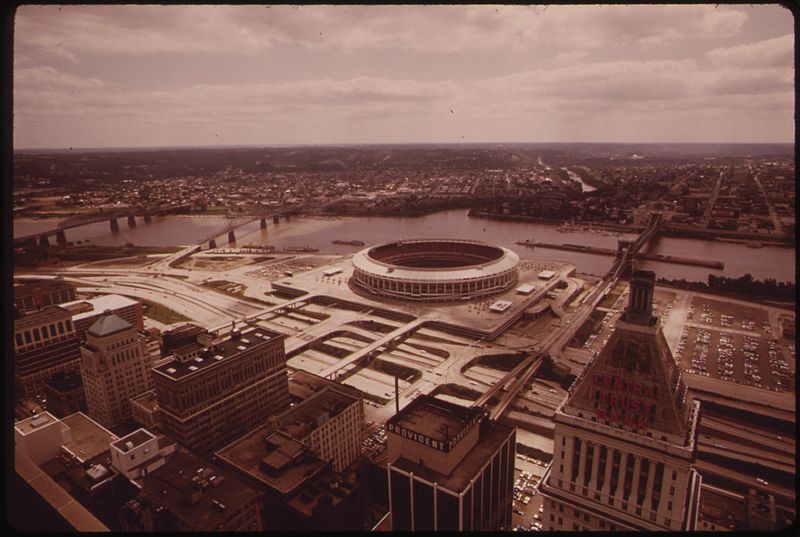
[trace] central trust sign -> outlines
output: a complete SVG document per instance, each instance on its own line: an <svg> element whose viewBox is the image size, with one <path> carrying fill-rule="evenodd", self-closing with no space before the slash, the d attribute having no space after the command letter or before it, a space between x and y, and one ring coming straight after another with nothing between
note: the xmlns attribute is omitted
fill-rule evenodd
<svg viewBox="0 0 800 537"><path fill-rule="evenodd" d="M598 418L631 427L642 428L653 423L656 412L657 387L627 379L614 375L596 373L593 378L593 383L597 390L599 399L598 403Z"/></svg>

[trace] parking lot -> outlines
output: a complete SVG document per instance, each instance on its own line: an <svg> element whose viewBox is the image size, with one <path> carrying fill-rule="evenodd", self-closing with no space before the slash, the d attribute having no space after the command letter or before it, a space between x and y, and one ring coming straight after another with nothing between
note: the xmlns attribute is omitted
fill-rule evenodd
<svg viewBox="0 0 800 537"><path fill-rule="evenodd" d="M795 388L795 344L774 336L767 311L737 304L718 301L706 298L695 297L688 311L679 341L674 351L676 361L690 373L744 384L775 391L793 392Z"/></svg>
<svg viewBox="0 0 800 537"><path fill-rule="evenodd" d="M518 453L515 468L514 499L512 506L512 523L513 531L541 531L542 506L542 500L536 492L535 488L546 469L547 463L525 455Z"/></svg>

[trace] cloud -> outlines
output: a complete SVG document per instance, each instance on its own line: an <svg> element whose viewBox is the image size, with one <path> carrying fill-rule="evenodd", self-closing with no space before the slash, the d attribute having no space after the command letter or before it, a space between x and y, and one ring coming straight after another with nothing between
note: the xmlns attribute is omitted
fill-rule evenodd
<svg viewBox="0 0 800 537"><path fill-rule="evenodd" d="M16 69L14 72L14 80L15 86L43 86L58 87L68 89L93 89L105 87L105 82L96 78L84 78L66 74L51 66L43 66L41 67Z"/></svg>
<svg viewBox="0 0 800 537"><path fill-rule="evenodd" d="M87 54L91 55L173 53L244 54L262 52L280 44L316 49L354 50L383 49L435 52L512 49L559 46L567 50L590 50L597 47L652 46L689 38L715 39L736 34L748 18L745 11L707 6L512 6L501 5L445 6L152 6L22 6L17 12L15 37L20 45L55 50L61 55Z"/></svg>
<svg viewBox="0 0 800 537"><path fill-rule="evenodd" d="M791 33L782 36L757 42L738 45L729 47L717 48L707 52L706 56L714 66L735 66L743 68L754 67L781 67L788 68L792 66L794 58L794 37Z"/></svg>

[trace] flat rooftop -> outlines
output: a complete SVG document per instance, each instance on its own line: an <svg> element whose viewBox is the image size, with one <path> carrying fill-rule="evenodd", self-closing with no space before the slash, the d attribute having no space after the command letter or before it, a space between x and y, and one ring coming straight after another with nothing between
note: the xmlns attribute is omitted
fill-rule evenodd
<svg viewBox="0 0 800 537"><path fill-rule="evenodd" d="M208 346L197 343L192 343L175 350L171 359L167 358L164 363L153 368L154 371L172 380L178 380L205 369L254 347L284 336L278 333L260 327L241 333L240 337L231 337ZM197 356L181 361L177 357L190 355L197 352Z"/></svg>
<svg viewBox="0 0 800 537"><path fill-rule="evenodd" d="M418 477L457 493L462 492L490 458L510 435L515 436L515 428L495 423L484 419L480 424L480 437L477 443L460 462L449 475L444 475L426 466L420 466L418 461L411 461L402 457L399 458L391 465L407 472L413 472Z"/></svg>
<svg viewBox="0 0 800 537"><path fill-rule="evenodd" d="M313 455L302 443L275 429L274 425L268 424L258 429L223 448L215 454L218 459L231 465L261 483L274 492L282 496L290 495L328 466L327 462Z"/></svg>
<svg viewBox="0 0 800 537"><path fill-rule="evenodd" d="M197 529L211 531L225 518L227 514L258 495L257 491L233 473L218 466L180 447L169 458L164 465L135 480L144 488L151 491L175 514L188 521ZM186 499L194 493L197 502L193 504Z"/></svg>
<svg viewBox="0 0 800 537"><path fill-rule="evenodd" d="M45 379L44 384L57 392L62 393L70 392L82 388L83 385L82 378L78 370L73 371L60 371Z"/></svg>
<svg viewBox="0 0 800 537"><path fill-rule="evenodd" d="M123 452L127 452L144 443L155 438L153 434L142 428L141 428L127 435L112 443L111 445Z"/></svg>
<svg viewBox="0 0 800 537"><path fill-rule="evenodd" d="M332 388L338 391L349 395L354 398L363 398L363 393L355 387L339 383L335 381L298 369L290 374L289 379L289 391L292 396L302 399L306 399L326 388Z"/></svg>
<svg viewBox="0 0 800 537"><path fill-rule="evenodd" d="M81 412L77 412L60 420L71 428L71 432L72 440L63 445L81 461L85 461L94 457L103 452L108 450L111 442L118 440L118 437Z"/></svg>
<svg viewBox="0 0 800 537"><path fill-rule="evenodd" d="M463 407L422 393L410 403L399 413L389 419L387 423L446 444L449 440L468 428L478 415L482 414L482 409Z"/></svg>
<svg viewBox="0 0 800 537"><path fill-rule="evenodd" d="M158 400L154 390L150 390L136 397L131 399L131 402L135 403L145 409L152 412L158 409Z"/></svg>
<svg viewBox="0 0 800 537"><path fill-rule="evenodd" d="M46 426L60 421L60 420L48 412L43 412L43 413L15 422L14 427L23 435L29 434Z"/></svg>
<svg viewBox="0 0 800 537"><path fill-rule="evenodd" d="M336 416L351 405L359 401L359 398L352 397L326 387L314 395L284 412L277 417L281 430L293 438L301 440L318 427L317 422L327 414L329 418Z"/></svg>
<svg viewBox="0 0 800 537"><path fill-rule="evenodd" d="M15 331L19 331L28 327L38 326L42 324L70 319L72 317L69 311L60 306L49 305L40 310L24 315L14 320L14 327Z"/></svg>
<svg viewBox="0 0 800 537"><path fill-rule="evenodd" d="M60 305L66 309L85 308L89 306L93 309L86 311L82 311L73 315L73 320L76 321L93 316L106 310L116 310L130 306L135 306L138 302L130 298L116 294L109 294L100 296L95 298L78 300L64 303Z"/></svg>

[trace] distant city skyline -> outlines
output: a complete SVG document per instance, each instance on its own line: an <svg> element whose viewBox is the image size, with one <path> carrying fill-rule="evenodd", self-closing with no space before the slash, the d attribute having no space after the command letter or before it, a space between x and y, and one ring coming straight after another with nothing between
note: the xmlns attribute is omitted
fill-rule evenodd
<svg viewBox="0 0 800 537"><path fill-rule="evenodd" d="M547 143L551 142L628 143L793 143L794 133L794 22L790 11L777 5L507 6L27 6L18 7L15 18L14 55L14 148L81 148L400 143Z"/></svg>

